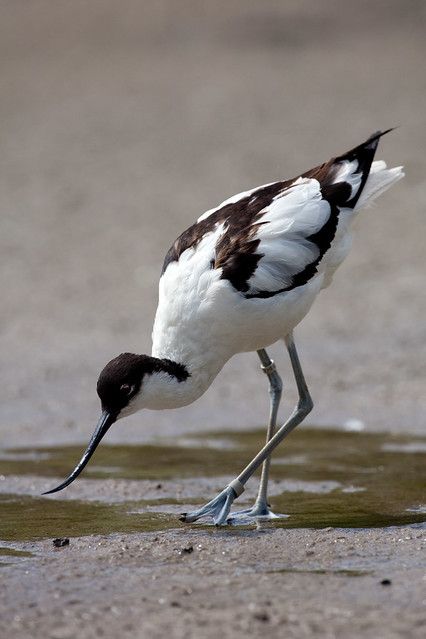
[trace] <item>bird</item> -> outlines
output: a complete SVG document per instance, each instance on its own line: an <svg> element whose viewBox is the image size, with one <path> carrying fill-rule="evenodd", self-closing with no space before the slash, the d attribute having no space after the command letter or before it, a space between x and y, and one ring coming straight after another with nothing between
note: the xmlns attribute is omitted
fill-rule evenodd
<svg viewBox="0 0 426 639"><path fill-rule="evenodd" d="M165 257L159 283L159 299L153 327L151 355L123 353L108 362L100 374L97 384L97 391L101 404L101 415L93 435L79 462L65 481L43 494L58 492L73 482L87 464L101 440L116 421L142 409L171 409L188 405L202 396L229 359L238 353L256 352L269 383L270 409L265 445L243 470L211 500L200 508L181 515L181 520L188 523L206 519L217 525L276 518L268 503L268 484L271 453L312 410L313 404L302 369L295 343L294 330L306 315L321 290L330 284L335 271L348 254L351 243L351 226L358 212L404 176L403 167L387 168L385 161L373 161L381 137L393 129L374 133L359 145L292 179L275 181L235 195L204 213L175 240ZM282 340L288 352L298 394L297 404L289 418L278 429L277 415L282 393L282 380L266 348ZM262 470L257 498L251 508L231 512L232 503L244 492L246 483L261 465Z"/></svg>

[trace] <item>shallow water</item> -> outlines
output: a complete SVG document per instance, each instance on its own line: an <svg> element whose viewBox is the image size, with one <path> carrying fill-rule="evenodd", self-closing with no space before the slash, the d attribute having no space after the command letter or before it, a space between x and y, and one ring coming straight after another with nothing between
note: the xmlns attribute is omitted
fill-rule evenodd
<svg viewBox="0 0 426 639"><path fill-rule="evenodd" d="M28 557L32 556L32 553L27 551L19 550L9 547L1 547L0 545L0 557L17 557L19 558L24 557Z"/></svg>
<svg viewBox="0 0 426 639"><path fill-rule="evenodd" d="M33 556L33 553L24 550L20 550L12 547L8 547L0 546L0 567L7 566L20 560L28 558Z"/></svg>
<svg viewBox="0 0 426 639"><path fill-rule="evenodd" d="M41 497L20 496L22 495L0 495L0 540L15 542L27 541L48 538L84 536L94 534L110 534L116 532L148 532L178 527L179 523L176 518L159 513L133 514L129 513L127 504L109 504L94 502L52 500Z"/></svg>
<svg viewBox="0 0 426 639"><path fill-rule="evenodd" d="M283 568L281 569L266 571L270 574L289 574L326 575L338 575L348 577L360 577L372 574L372 571L363 570L343 569L325 569L321 568L313 569L284 568Z"/></svg>
<svg viewBox="0 0 426 639"><path fill-rule="evenodd" d="M325 527L356 528L419 524L426 521L426 457L424 453L426 439L336 430L321 430L302 427L290 436L278 450L272 464L272 486L274 494L270 499L273 511L289 515L284 519L272 521L267 525L289 528L321 528ZM176 516L176 506L188 502L170 498L143 500L110 504L14 495L0 495L0 539L15 541L64 536L162 530L181 526ZM199 494L196 478L237 474L260 448L264 438L264 430L246 433L220 432L152 445L134 446L102 445L95 454L93 463L83 472L86 478L175 480L177 484L181 478L193 478ZM0 458L0 475L33 475L60 479L66 476L81 456L81 448L74 446L7 450ZM237 503L248 504L243 495ZM215 496L207 492L207 482L205 500ZM190 500L194 504L200 502L199 498Z"/></svg>

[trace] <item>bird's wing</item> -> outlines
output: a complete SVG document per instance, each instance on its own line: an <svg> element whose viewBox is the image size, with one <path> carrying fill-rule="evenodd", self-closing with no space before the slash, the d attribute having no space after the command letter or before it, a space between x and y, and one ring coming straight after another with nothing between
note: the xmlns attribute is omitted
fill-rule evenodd
<svg viewBox="0 0 426 639"><path fill-rule="evenodd" d="M379 132L373 135L365 142L352 150L313 169L292 180L272 183L237 195L201 216L198 221L179 237L166 255L163 273L171 262L178 261L181 254L188 249L195 250L205 236L214 232L215 244L211 256L207 256L209 268L220 269L222 279L228 279L233 287L247 297L265 298L304 285L315 275L321 259L330 247L335 235L341 208L354 209L367 180L379 139L383 134Z"/></svg>

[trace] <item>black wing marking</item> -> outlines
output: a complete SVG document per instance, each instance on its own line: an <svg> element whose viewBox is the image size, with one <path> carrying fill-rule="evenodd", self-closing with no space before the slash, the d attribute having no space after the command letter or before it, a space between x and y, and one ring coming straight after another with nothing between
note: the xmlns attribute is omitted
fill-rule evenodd
<svg viewBox="0 0 426 639"><path fill-rule="evenodd" d="M179 260L180 255L188 248L195 248L206 234L214 231L218 225L225 222L227 227L225 240L220 239L216 249L216 256L213 268L219 268L218 261L222 262L220 266L225 266L226 256L232 261L232 249L238 254L245 250L252 253L259 242L252 238L253 233L252 226L259 212L271 203L275 197L292 183L292 181L285 182L281 181L259 188L236 202L226 204L203 219L195 223L180 235L166 254L162 270L162 275L171 263Z"/></svg>

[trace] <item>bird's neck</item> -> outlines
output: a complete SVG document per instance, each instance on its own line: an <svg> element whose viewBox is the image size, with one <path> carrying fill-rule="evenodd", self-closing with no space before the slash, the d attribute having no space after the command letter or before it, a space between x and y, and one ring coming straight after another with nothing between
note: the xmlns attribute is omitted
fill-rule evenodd
<svg viewBox="0 0 426 639"><path fill-rule="evenodd" d="M161 340L153 342L152 356L162 360L167 360L176 365L182 366L187 373L187 377L183 379L172 378L164 381L163 388L156 393L155 385L161 386L161 379L152 379L149 386L144 390L144 395L148 392L152 399L148 408L160 409L165 408L176 408L190 404L203 395L228 359L218 349L208 348L200 348L195 342L181 340L177 341L173 339L167 340L163 335Z"/></svg>

